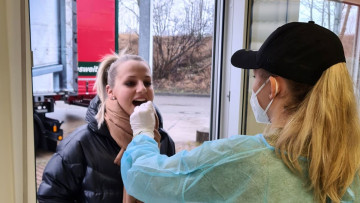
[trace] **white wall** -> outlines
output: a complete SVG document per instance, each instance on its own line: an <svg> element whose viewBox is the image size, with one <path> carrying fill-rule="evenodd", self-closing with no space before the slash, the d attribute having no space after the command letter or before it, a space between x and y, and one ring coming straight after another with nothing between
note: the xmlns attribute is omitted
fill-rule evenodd
<svg viewBox="0 0 360 203"><path fill-rule="evenodd" d="M0 202L13 203L30 202L36 202L35 187L35 165L33 141L31 86L31 77L30 54L28 26L28 0L6 0L0 2L0 25L1 29L0 36L0 65L1 69L0 80L0 99L1 103L0 108L0 127L1 131L0 152L0 158L1 162L0 171Z"/></svg>

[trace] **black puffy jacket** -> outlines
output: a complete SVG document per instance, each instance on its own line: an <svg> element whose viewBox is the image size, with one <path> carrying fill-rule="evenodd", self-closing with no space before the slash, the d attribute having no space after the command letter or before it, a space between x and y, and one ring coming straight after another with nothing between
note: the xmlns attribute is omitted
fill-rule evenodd
<svg viewBox="0 0 360 203"><path fill-rule="evenodd" d="M93 203L95 202L118 203L122 201L123 189L123 185L119 166L113 163L116 156L119 152L120 148L110 135L105 123L98 129L95 117L98 105L98 98L96 97L91 102L86 114L86 120L88 124L81 126L63 140L59 145L56 152L48 163L43 173L42 182L40 185L37 196L39 202L84 202ZM175 146L172 140L162 128L162 119L157 109L156 109L159 116L160 131L161 137L161 145L160 152L169 156L175 154Z"/></svg>

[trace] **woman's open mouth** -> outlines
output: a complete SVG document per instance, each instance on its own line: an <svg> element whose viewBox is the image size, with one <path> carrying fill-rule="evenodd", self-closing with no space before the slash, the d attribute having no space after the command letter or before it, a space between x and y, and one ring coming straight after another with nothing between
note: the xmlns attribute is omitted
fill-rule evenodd
<svg viewBox="0 0 360 203"><path fill-rule="evenodd" d="M146 103L148 101L145 99L139 99L135 100L132 102L134 106L138 106L142 104L142 103Z"/></svg>

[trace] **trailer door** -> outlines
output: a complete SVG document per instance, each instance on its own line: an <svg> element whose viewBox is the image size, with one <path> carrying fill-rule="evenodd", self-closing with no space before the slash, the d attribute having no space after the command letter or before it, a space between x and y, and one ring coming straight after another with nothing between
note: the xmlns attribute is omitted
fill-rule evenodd
<svg viewBox="0 0 360 203"><path fill-rule="evenodd" d="M56 86L56 82L59 78L58 72L63 70L63 66L60 62L60 48L61 44L60 37L60 27L59 14L60 16L59 4L57 0L29 0L30 8L30 22L31 44L31 49L33 57L33 95L43 95L52 94L60 89Z"/></svg>
<svg viewBox="0 0 360 203"><path fill-rule="evenodd" d="M57 1L57 0L29 0L30 12L30 26L31 46L33 65L32 69L33 89L34 96L45 96L65 93L70 92L76 92L77 87L76 80L76 68L73 64L74 56L77 53L74 51L75 43L73 24L75 12L73 13L72 0Z"/></svg>

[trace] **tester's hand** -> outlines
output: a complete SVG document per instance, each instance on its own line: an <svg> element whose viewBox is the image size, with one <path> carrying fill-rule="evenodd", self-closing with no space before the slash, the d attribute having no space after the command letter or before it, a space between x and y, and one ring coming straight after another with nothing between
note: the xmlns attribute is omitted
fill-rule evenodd
<svg viewBox="0 0 360 203"><path fill-rule="evenodd" d="M134 137L140 134L144 134L150 137L154 138L155 115L155 111L153 105L151 101L147 101L149 102L144 103L139 106L135 107L134 112L131 114L130 119L130 124L133 131L133 135Z"/></svg>

